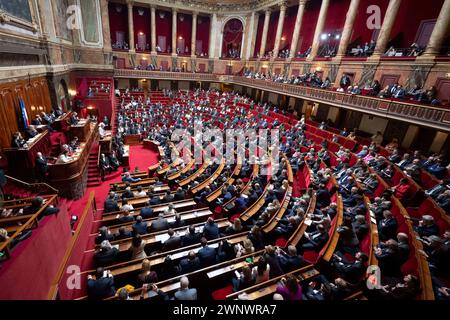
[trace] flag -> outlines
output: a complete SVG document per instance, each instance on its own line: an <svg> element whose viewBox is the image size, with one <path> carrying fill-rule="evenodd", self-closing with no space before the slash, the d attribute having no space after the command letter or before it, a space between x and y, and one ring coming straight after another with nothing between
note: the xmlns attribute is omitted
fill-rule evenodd
<svg viewBox="0 0 450 320"><path fill-rule="evenodd" d="M23 102L22 98L19 98L19 103L21 114L21 118L23 122L24 129L28 128L29 124L28 118L27 111L25 107L24 100Z"/></svg>

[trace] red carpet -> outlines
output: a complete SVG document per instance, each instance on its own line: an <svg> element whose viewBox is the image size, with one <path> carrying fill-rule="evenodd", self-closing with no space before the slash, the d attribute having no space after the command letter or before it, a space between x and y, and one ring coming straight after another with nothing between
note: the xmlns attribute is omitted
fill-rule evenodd
<svg viewBox="0 0 450 320"><path fill-rule="evenodd" d="M72 205L68 209L70 214L79 216L81 215L86 204L91 191L95 191L95 196L98 210L99 209L103 208L103 203L107 196L109 191L109 187L111 183L117 182L121 182L121 175L116 175L112 180L106 180L99 186L87 188L85 194L80 200L74 201ZM158 154L148 149L144 149L142 145L137 145L135 146L130 146L130 153L129 157L130 165L130 169L133 170L136 166L142 171L146 171L148 167L153 165L158 162ZM120 167L118 171L122 172L122 167Z"/></svg>

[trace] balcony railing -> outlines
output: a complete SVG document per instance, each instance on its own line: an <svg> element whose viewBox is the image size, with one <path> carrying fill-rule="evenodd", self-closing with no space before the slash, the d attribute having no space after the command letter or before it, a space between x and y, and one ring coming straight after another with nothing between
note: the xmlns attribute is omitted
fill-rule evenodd
<svg viewBox="0 0 450 320"><path fill-rule="evenodd" d="M436 107L397 100L382 99L363 95L354 95L328 90L297 85L280 83L262 80L252 79L244 77L201 73L177 72L168 72L137 70L119 69L115 69L115 77L130 78L143 78L192 81L223 82L247 86L316 102L344 108L402 121L407 121L418 125L431 127L439 130L450 131L450 109L441 107Z"/></svg>

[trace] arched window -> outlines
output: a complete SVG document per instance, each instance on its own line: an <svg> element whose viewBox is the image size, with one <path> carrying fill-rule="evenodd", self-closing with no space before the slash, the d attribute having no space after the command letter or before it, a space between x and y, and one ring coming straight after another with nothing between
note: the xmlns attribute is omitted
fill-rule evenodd
<svg viewBox="0 0 450 320"><path fill-rule="evenodd" d="M231 19L225 24L223 32L222 55L222 57L233 58L240 58L242 46L243 30L243 25L241 21L237 19Z"/></svg>

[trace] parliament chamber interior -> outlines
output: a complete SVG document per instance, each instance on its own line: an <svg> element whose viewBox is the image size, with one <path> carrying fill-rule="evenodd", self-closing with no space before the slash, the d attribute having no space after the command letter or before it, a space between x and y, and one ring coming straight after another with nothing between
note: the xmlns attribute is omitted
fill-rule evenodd
<svg viewBox="0 0 450 320"><path fill-rule="evenodd" d="M0 0L0 289L0 300L122 300L227 302L248 301L259 305L277 300L327 301L361 300L450 300L450 0L100 0Z"/></svg>

